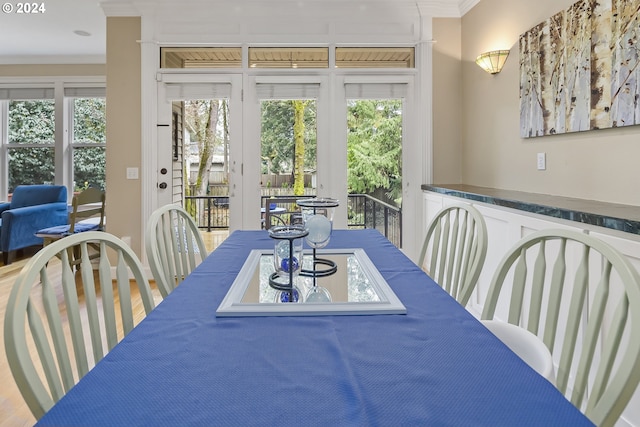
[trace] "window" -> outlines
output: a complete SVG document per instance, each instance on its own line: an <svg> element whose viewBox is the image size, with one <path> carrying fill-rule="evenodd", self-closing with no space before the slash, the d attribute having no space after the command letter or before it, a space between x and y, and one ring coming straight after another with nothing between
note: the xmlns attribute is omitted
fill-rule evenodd
<svg viewBox="0 0 640 427"><path fill-rule="evenodd" d="M77 98L72 100L73 112L73 137L72 142L74 191L81 190L90 187L105 189L106 143L106 128L105 111L106 103L104 98Z"/></svg>
<svg viewBox="0 0 640 427"><path fill-rule="evenodd" d="M204 47L200 48L192 47L162 47L160 51L161 57L161 68L227 68L242 67L242 49L239 47Z"/></svg>
<svg viewBox="0 0 640 427"><path fill-rule="evenodd" d="M105 87L66 87L62 84L56 84L49 87L0 87L0 199L6 201L17 185L48 184L64 184L70 191L78 191L91 186L105 189L105 151L106 147L105 130Z"/></svg>
<svg viewBox="0 0 640 427"><path fill-rule="evenodd" d="M242 47L160 47L161 68L173 68L177 69L192 68L242 68ZM295 47L249 47L247 60L250 68L285 68L294 69L317 68L328 68L330 47L310 47L299 46ZM415 68L415 47L379 47L357 46L355 47L335 47L335 68Z"/></svg>
<svg viewBox="0 0 640 427"><path fill-rule="evenodd" d="M415 55L413 47L338 47L336 50L336 68L415 68Z"/></svg>
<svg viewBox="0 0 640 427"><path fill-rule="evenodd" d="M54 158L55 148L54 142L55 120L54 101L48 99L44 100L13 100L8 102L8 142L7 146L8 160L8 192L12 193L16 186L22 184L34 184L53 183L55 178Z"/></svg>
<svg viewBox="0 0 640 427"><path fill-rule="evenodd" d="M253 68L291 68L295 69L304 68L328 68L329 62L329 49L325 47L249 47L249 66Z"/></svg>

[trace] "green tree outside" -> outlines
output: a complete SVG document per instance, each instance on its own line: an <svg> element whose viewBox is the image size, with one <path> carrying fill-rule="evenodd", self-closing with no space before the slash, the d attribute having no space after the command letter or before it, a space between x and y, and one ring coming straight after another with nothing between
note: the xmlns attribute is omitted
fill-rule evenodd
<svg viewBox="0 0 640 427"><path fill-rule="evenodd" d="M53 100L26 100L24 101L10 101L9 106L9 143L16 144L42 145L39 147L14 148L9 150L9 193L13 192L17 185L53 183L55 179L55 149L54 145L55 131L55 108ZM74 100L74 143L105 143L105 100L100 97ZM105 189L105 147L76 147L73 154L75 190L80 190L90 185Z"/></svg>
<svg viewBox="0 0 640 427"><path fill-rule="evenodd" d="M401 205L402 137L402 100L356 100L348 102L348 115L347 124L348 128L347 151L348 175L348 193L372 194L379 190L384 190L387 197L399 206Z"/></svg>
<svg viewBox="0 0 640 427"><path fill-rule="evenodd" d="M26 101L10 101L9 106L8 128L9 132L9 142L15 144L39 144L43 147L31 147L8 149L9 161L9 193L13 192L16 186L23 184L32 184L53 183L55 176L54 153L54 135L55 127L54 104L53 100L30 100Z"/></svg>
<svg viewBox="0 0 640 427"><path fill-rule="evenodd" d="M74 143L93 144L101 144L106 142L106 100L102 98L79 98L74 100ZM81 190L91 186L105 190L106 186L105 170L106 166L106 150L104 146L93 147L74 147L73 154L75 190Z"/></svg>
<svg viewBox="0 0 640 427"><path fill-rule="evenodd" d="M314 171L316 167L316 100L278 101L262 101L261 130L261 148L262 174L282 174L289 173L293 174L295 162L295 141L294 126L296 122L296 110L295 103L304 103L304 108L300 108L298 122L303 124L301 132L302 139L297 140L304 142L304 171ZM302 123L299 117L303 118Z"/></svg>

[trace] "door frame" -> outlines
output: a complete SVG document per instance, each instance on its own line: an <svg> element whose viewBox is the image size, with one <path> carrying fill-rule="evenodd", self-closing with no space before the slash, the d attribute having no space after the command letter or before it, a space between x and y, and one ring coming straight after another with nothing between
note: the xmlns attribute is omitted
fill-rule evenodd
<svg viewBox="0 0 640 427"><path fill-rule="evenodd" d="M231 95L229 99L229 109L230 113L229 122L230 145L229 154L229 212L243 212L243 192L242 167L243 147L242 84L242 74L222 74L178 73L164 72L157 75L157 92L156 139L155 155L151 156L151 166L155 179L151 184L155 187L156 191L152 191L152 211L165 204L172 203L171 196L171 186L163 190L158 188L157 184L161 181L162 177L159 172L164 167L171 170L172 134L171 130L172 112L172 102L165 102L166 83L229 83L231 87ZM229 215L229 232L242 228L242 219L240 215Z"/></svg>

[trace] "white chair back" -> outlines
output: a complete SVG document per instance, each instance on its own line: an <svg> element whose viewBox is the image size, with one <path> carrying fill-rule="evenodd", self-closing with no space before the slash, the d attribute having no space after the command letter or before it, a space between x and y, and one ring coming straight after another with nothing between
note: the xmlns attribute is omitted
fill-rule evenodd
<svg viewBox="0 0 640 427"><path fill-rule="evenodd" d="M475 287L485 261L487 251L488 239L485 221L481 213L470 204L454 204L445 207L437 213L428 226L418 263L433 279L462 305L466 305Z"/></svg>
<svg viewBox="0 0 640 427"><path fill-rule="evenodd" d="M194 220L185 209L177 205L166 205L153 212L148 221L145 236L145 244L147 257L153 275L161 294L165 297L174 290L176 286L184 280L208 255L205 245L199 230Z"/></svg>
<svg viewBox="0 0 640 427"><path fill-rule="evenodd" d="M101 231L88 231L62 238L45 247L29 260L18 276L9 296L4 324L5 347L10 368L19 389L34 416L38 419L66 393L132 329L142 313L148 314L155 306L153 295L142 265L133 251L120 239ZM68 248L80 248L80 273L73 273ZM91 244L99 246L99 257L94 265L90 259Z"/></svg>
<svg viewBox="0 0 640 427"><path fill-rule="evenodd" d="M629 401L640 379L640 276L626 257L602 240L577 231L562 229L549 229L532 233L519 241L503 258L493 276L483 310L482 319L494 319L498 306L506 308L498 316L512 324L521 326L542 339L553 356L556 367L556 387L563 393L598 426L613 426Z"/></svg>

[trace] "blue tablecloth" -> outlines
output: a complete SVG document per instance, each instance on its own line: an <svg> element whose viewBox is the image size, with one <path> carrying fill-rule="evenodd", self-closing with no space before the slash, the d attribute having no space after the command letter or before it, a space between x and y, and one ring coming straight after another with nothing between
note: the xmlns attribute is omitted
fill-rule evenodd
<svg viewBox="0 0 640 427"><path fill-rule="evenodd" d="M563 426L593 425L550 384L526 365L404 255L375 230L346 231L335 230L329 247L362 247L408 310L406 315L218 318L215 312L252 248L271 248L273 243L265 231L236 231L108 355L38 422L39 426L462 426Z"/></svg>

